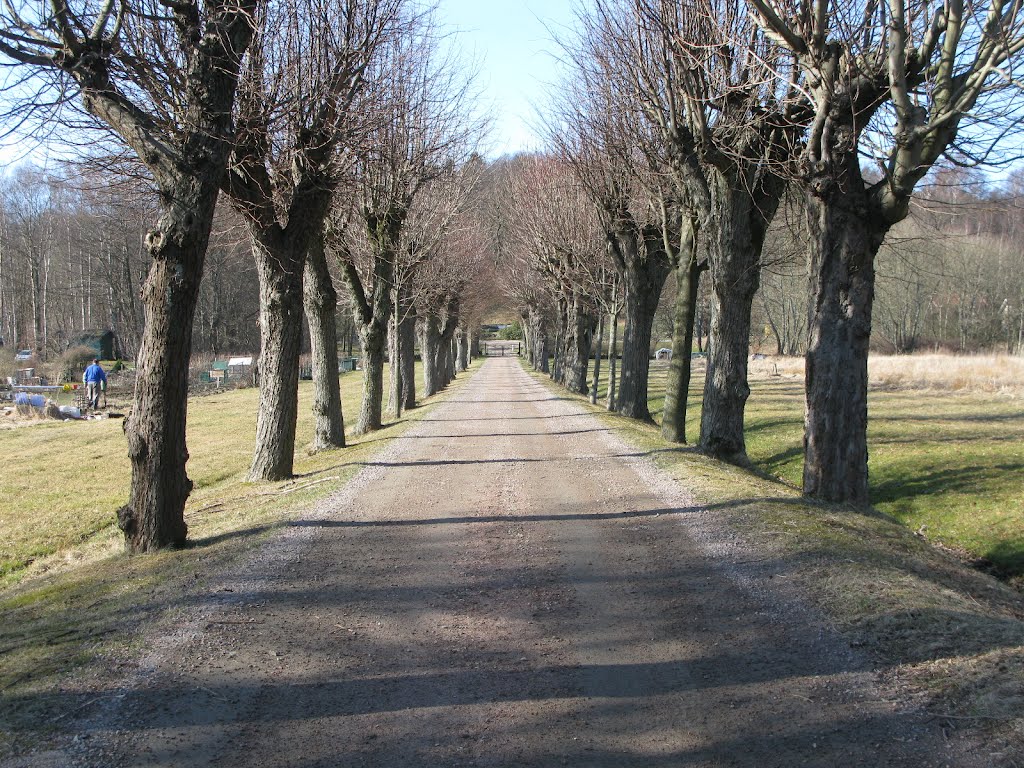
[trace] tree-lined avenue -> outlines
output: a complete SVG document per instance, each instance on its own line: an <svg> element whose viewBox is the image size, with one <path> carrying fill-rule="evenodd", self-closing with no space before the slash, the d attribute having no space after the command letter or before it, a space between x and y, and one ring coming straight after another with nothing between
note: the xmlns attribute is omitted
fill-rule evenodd
<svg viewBox="0 0 1024 768"><path fill-rule="evenodd" d="M578 403L558 396L524 372L516 359L488 359L474 377L374 458L339 494L297 520L231 573L214 580L178 631L153 641L154 653L118 705L89 725L93 756L109 766L112 750L124 764L191 766L368 765L641 766L944 765L951 759L940 734L884 697L850 649L764 585L743 586L730 565L743 545L715 528L715 520L644 457L618 440Z"/></svg>

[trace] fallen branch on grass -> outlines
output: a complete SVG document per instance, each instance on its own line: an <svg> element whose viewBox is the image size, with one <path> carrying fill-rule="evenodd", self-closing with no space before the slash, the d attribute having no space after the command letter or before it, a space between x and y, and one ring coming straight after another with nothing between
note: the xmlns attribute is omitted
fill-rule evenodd
<svg viewBox="0 0 1024 768"><path fill-rule="evenodd" d="M297 485L282 490L263 492L256 495L262 496L272 496L283 495L298 491L307 489L323 483L340 479L340 476L331 476L329 477Z"/></svg>

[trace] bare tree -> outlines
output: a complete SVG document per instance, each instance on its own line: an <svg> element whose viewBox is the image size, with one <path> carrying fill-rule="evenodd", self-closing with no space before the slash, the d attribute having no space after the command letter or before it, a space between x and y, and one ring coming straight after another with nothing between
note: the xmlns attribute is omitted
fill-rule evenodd
<svg viewBox="0 0 1024 768"><path fill-rule="evenodd" d="M659 153L652 139L650 127L635 108L635 100L615 87L600 59L593 54L597 39L583 38L574 49L568 46L576 78L565 85L546 131L550 142L570 167L596 207L608 246L622 282L625 321L621 370L616 411L632 418L651 420L647 400L652 325L662 289L672 265L666 247L677 239L668 232L673 220L665 215L673 206L661 195L665 187L660 182Z"/></svg>
<svg viewBox="0 0 1024 768"><path fill-rule="evenodd" d="M779 75L789 81L801 74L800 88L813 115L794 178L803 194L809 228L810 317L806 372L804 494L821 500L860 503L868 501L867 444L867 360L875 282L875 258L890 227L908 215L910 200L918 183L945 154L964 164L996 160L1005 136L1017 129L1022 104L1013 72L1024 47L1024 8L1018 0L997 0L967 5L960 0L945 0L937 6L918 0L890 0L858 6L826 0L749 0L753 17L796 64L792 73L780 68Z"/></svg>
<svg viewBox="0 0 1024 768"><path fill-rule="evenodd" d="M595 281L606 252L606 241L589 194L579 184L571 168L556 157L535 155L519 158L509 179L506 203L510 210L515 247L530 258L529 266L536 272L549 295L556 325L555 366L551 372L554 379L571 391L584 394L589 392L587 373L597 319L597 296L599 289Z"/></svg>
<svg viewBox="0 0 1024 768"><path fill-rule="evenodd" d="M777 52L734 4L709 0L687 4L666 0L622 0L600 3L588 21L589 47L613 89L632 101L649 122L655 138L647 152L669 187L668 193L654 190L654 198L662 201L667 253L677 281L673 346L662 431L667 439L685 443L685 420L690 361L700 274L710 268L711 327L700 444L702 451L722 459L745 460L743 413L749 392L746 375L752 301L758 285L761 252L767 227L776 211L786 179L784 171L800 126L786 82L779 86L775 71Z"/></svg>
<svg viewBox="0 0 1024 768"><path fill-rule="evenodd" d="M356 431L362 433L379 429L382 424L384 355L394 304L395 272L402 245L402 235L414 201L426 186L457 172L467 162L484 129L484 122L472 114L473 78L450 50L428 13L408 35L392 41L366 95L368 110L372 107L374 124L355 153L352 189L353 211L338 250L352 302L363 353L363 396Z"/></svg>
<svg viewBox="0 0 1024 768"><path fill-rule="evenodd" d="M190 357L192 324L217 192L230 150L232 135L231 115L240 64L253 34L256 0L176 0L142 0L138 3L6 2L0 12L0 52L22 75L4 81L16 102L6 117L22 121L41 117L41 105L69 104L69 94L77 96L93 125L103 125L147 168L160 192L160 218L145 240L153 262L143 290L146 322L140 351L134 406L125 424L132 467L131 499L117 514L130 551L146 551L185 542L184 504L193 486L186 473L185 427L187 394L187 361Z"/></svg>
<svg viewBox="0 0 1024 768"><path fill-rule="evenodd" d="M249 474L251 480L280 480L292 474L297 413L298 357L301 346L303 306L303 275L308 251L321 234L339 176L336 154L351 142L357 121L351 113L379 53L399 33L401 0L302 0L298 3L268 4L243 75L236 108L237 138L229 171L224 178L224 188L248 226L260 278L261 306L260 406L258 411L254 459ZM317 284L309 297L315 331L317 318L333 319L328 282L322 278L327 262L316 257L307 275ZM335 447L344 442L342 429L318 430L317 447ZM319 338L315 357L323 368L331 365L322 358L337 347ZM338 377L336 359L330 376ZM329 393L321 411L333 400Z"/></svg>

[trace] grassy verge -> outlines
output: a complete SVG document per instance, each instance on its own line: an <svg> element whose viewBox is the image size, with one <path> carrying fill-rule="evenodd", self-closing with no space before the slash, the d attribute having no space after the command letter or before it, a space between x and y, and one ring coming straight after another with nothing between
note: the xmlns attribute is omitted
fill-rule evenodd
<svg viewBox="0 0 1024 768"><path fill-rule="evenodd" d="M138 557L125 556L114 520L114 510L127 496L129 471L120 424L114 421L42 424L1 433L8 465L0 481L5 582L0 597L0 756L37 747L71 715L60 692L99 690L112 667L134 657L146 626L172 615L200 592L212 575L311 504L342 487L376 451L430 409L421 407L376 433L350 440L347 449L308 456L302 447L312 442L311 385L304 382L300 390L300 415L295 466L297 479L283 483L251 484L244 481L252 454L258 391L239 389L189 401L189 473L196 485L185 512L191 541L185 549ZM343 408L350 417L357 413L362 379L357 373L342 376ZM456 390L469 376L463 374L447 391Z"/></svg>
<svg viewBox="0 0 1024 768"><path fill-rule="evenodd" d="M1016 765L1024 751L1024 618L1019 591L970 568L887 515L807 503L793 485L710 460L686 448L664 443L657 428L590 407L606 424L682 482L722 525L740 533L755 551L764 573L806 596L851 645L869 654L884 681L896 694L916 700L926 711L983 742L993 765ZM787 473L793 446L785 441L792 431L792 390L800 384L781 382L768 387L754 383L752 451L759 465ZM903 450L910 454L916 441L926 441L921 425L910 424L915 432ZM892 477L918 465L920 458L901 465L890 456ZM876 475L882 472L877 441L887 433L876 425L874 433ZM909 406L908 395L888 399L894 414ZM700 410L691 414L687 434L696 437ZM951 415L961 412L953 404L950 411L932 406L926 413ZM695 402L699 400L699 383L695 382ZM927 508L928 496L917 502Z"/></svg>
<svg viewBox="0 0 1024 768"><path fill-rule="evenodd" d="M1024 401L1018 396L963 385L954 390L891 389L892 372L883 379L887 386L873 386L869 394L869 469L872 504L932 541L990 564L1002 577L1024 581L1024 495L1020 478L1024 472ZM799 373L777 376L755 375L750 379L751 392L746 411L747 454L755 467L798 488L802 477L803 379ZM656 423L660 423L668 364L652 360L648 405ZM687 420L687 437L693 442L698 438L703 380L703 365L697 367L691 387ZM919 376L907 380L909 387L926 380ZM599 397L606 397L605 382L599 390Z"/></svg>

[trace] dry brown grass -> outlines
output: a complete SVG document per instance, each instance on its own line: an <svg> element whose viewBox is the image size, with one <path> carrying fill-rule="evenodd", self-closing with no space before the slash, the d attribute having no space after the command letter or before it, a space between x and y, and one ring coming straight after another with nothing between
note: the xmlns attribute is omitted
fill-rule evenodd
<svg viewBox="0 0 1024 768"><path fill-rule="evenodd" d="M916 354L912 355L872 355L869 359L869 380L872 387L890 390L913 390L972 393L994 393L1017 397L1024 395L1024 357L1001 354L971 355ZM756 378L785 377L803 377L805 360L801 357L767 356L763 358L751 360L749 366L751 376Z"/></svg>
<svg viewBox="0 0 1024 768"><path fill-rule="evenodd" d="M904 356L872 356L869 361L869 376L872 385L893 389L913 389L962 392L998 393L1019 396L1024 394L1024 357L1004 355L976 355L960 356L937 354L920 354Z"/></svg>

